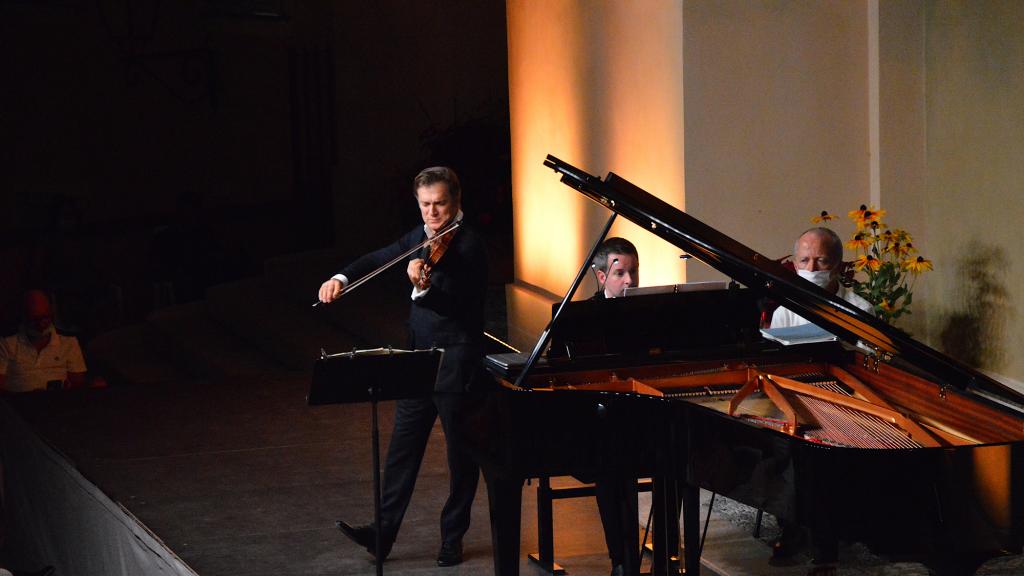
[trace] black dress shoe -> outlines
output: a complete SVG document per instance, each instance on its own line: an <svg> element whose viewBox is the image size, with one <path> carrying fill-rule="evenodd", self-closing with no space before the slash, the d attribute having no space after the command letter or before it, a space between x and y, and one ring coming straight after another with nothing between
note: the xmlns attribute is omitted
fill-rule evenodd
<svg viewBox="0 0 1024 576"><path fill-rule="evenodd" d="M437 558L437 566L444 567L454 566L461 563L463 559L463 550L461 541L453 544L443 543L439 551Z"/></svg>
<svg viewBox="0 0 1024 576"><path fill-rule="evenodd" d="M351 540L358 545L363 547L372 555L376 558L376 531L374 525L351 526L341 520L337 520L335 525ZM382 534L381 551L381 560L385 560L390 553L393 541Z"/></svg>

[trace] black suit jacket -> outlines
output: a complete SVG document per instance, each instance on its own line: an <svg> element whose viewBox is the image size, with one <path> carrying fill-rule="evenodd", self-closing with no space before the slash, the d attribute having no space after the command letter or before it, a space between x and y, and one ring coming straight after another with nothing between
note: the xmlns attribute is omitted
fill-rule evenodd
<svg viewBox="0 0 1024 576"><path fill-rule="evenodd" d="M488 276L486 251L482 238L469 226L465 224L454 232L455 236L440 261L436 263L431 272L431 286L425 296L411 302L408 326L410 348L419 349L437 347L445 350L435 390L439 392L460 392L471 388L479 376L480 362L483 352L484 309ZM418 226L390 245L360 257L341 271L351 282L373 271L424 240L426 236L422 226ZM408 260L421 257L415 253ZM413 287L409 284L410 295Z"/></svg>

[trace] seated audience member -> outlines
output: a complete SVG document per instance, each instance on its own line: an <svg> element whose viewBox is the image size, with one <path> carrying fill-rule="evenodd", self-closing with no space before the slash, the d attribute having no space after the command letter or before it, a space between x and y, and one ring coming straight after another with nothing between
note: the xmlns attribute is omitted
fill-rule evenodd
<svg viewBox="0 0 1024 576"><path fill-rule="evenodd" d="M598 249L594 257L592 264L599 286L598 290L592 298L597 299L623 297L626 287L635 287L639 285L639 258L637 250L633 244L624 238L613 237L605 240Z"/></svg>
<svg viewBox="0 0 1024 576"><path fill-rule="evenodd" d="M873 314L873 306L851 289L839 283L838 271L843 259L843 242L835 232L828 228L818 227L806 231L797 240L794 246L794 265L798 275L859 308ZM770 327L777 328L796 326L810 323L809 321L781 305L773 314Z"/></svg>
<svg viewBox="0 0 1024 576"><path fill-rule="evenodd" d="M54 326L52 311L49 299L41 290L30 290L24 296L21 320L18 332L0 340L0 392L24 392L38 390L71 388L85 385L87 369L81 349L75 337L58 334Z"/></svg>

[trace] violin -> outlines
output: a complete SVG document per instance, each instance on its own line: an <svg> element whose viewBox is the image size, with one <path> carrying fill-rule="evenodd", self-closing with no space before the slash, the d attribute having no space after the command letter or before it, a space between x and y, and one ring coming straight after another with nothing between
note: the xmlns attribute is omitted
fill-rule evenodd
<svg viewBox="0 0 1024 576"><path fill-rule="evenodd" d="M441 235L440 231L436 234L428 241L429 253L423 253L424 266L420 270L420 278L419 284L422 290L429 286L431 270L443 257L455 236L453 227L450 232ZM453 223L448 223L439 230L447 230ZM456 226L461 223L455 223Z"/></svg>

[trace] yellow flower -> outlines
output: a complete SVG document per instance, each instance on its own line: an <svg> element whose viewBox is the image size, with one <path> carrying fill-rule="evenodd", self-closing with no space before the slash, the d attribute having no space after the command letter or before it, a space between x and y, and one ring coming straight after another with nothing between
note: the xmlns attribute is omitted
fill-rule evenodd
<svg viewBox="0 0 1024 576"><path fill-rule="evenodd" d="M823 210L819 215L812 218L810 222L815 223L828 222L834 219L834 216Z"/></svg>
<svg viewBox="0 0 1024 576"><path fill-rule="evenodd" d="M893 253L899 258L903 258L909 255L913 250L913 246L909 243L904 243L896 242L891 246L890 251Z"/></svg>
<svg viewBox="0 0 1024 576"><path fill-rule="evenodd" d="M904 268L913 273L917 274L927 270L933 270L933 266L931 261L920 256L913 260L909 260L903 264Z"/></svg>
<svg viewBox="0 0 1024 576"><path fill-rule="evenodd" d="M856 255L852 264L852 270L847 269L847 279L857 291L870 301L880 318L886 322L893 322L906 313L913 288L917 275L933 270L933 262L919 256L910 234L904 229L892 228L883 221L887 211L862 204L858 209L847 213L856 225L856 231L844 245L846 249L854 250ZM828 223L836 218L828 212L822 211L810 220L814 223Z"/></svg>
<svg viewBox="0 0 1024 576"><path fill-rule="evenodd" d="M909 233L904 230L900 229L893 229L892 232L895 236L897 241L908 244L912 242L912 238Z"/></svg>
<svg viewBox="0 0 1024 576"><path fill-rule="evenodd" d="M860 255L854 262L854 266L855 270L860 271L866 268L868 268L873 271L877 271L881 266L881 261L873 256L871 255Z"/></svg>
<svg viewBox="0 0 1024 576"><path fill-rule="evenodd" d="M846 242L846 247L852 250L868 250L871 245L870 235L861 232L857 232L851 241Z"/></svg>
<svg viewBox="0 0 1024 576"><path fill-rule="evenodd" d="M867 227L874 223L880 223L880 219L886 215L885 210L880 209L876 210L873 206L871 207L865 205L861 205L859 210L850 211L848 215L856 224L859 229Z"/></svg>

